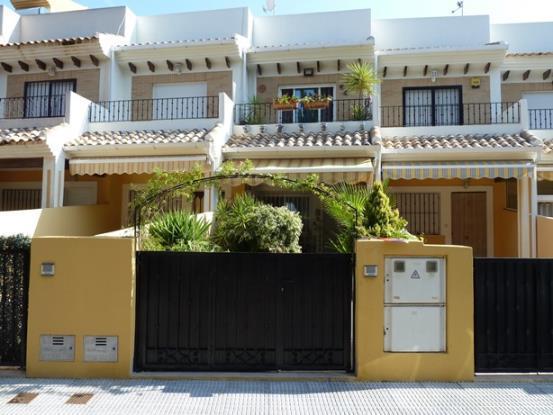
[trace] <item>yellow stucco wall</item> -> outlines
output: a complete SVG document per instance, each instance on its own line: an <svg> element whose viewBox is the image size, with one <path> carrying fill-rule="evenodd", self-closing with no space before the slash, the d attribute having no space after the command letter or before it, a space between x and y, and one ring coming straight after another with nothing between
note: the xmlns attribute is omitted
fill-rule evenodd
<svg viewBox="0 0 553 415"><path fill-rule="evenodd" d="M553 218L546 217L542 216L537 216L537 238L538 258L553 258Z"/></svg>
<svg viewBox="0 0 553 415"><path fill-rule="evenodd" d="M36 238L32 240L27 351L27 373L28 377L107 378L129 378L131 371L134 342L134 256L132 239L86 238ZM40 334L53 335L75 335L75 362L52 362L40 361ZM92 363L83 361L83 343L85 335L118 336L118 361L114 363ZM55 277L44 277L40 276L40 264L46 261L55 263Z"/></svg>
<svg viewBox="0 0 553 415"><path fill-rule="evenodd" d="M108 206L102 205L95 205L91 206L80 206L45 209L42 210L39 218L34 236L90 236L118 229L118 224L114 221Z"/></svg>
<svg viewBox="0 0 553 415"><path fill-rule="evenodd" d="M506 204L506 182L498 182L493 184L494 192L493 197L494 205L493 209L494 231L494 257L518 257L518 215L517 210L507 209Z"/></svg>
<svg viewBox="0 0 553 415"><path fill-rule="evenodd" d="M473 379L474 371L473 286L472 248L453 246L424 245L420 242L390 242L378 240L361 240L356 243L356 299L355 328L356 370L358 378L362 380L385 381L469 381ZM386 256L420 256L445 257L447 265L446 288L446 329L447 353L384 353L384 280L385 260ZM378 265L378 276L374 278L363 277L363 266L368 264Z"/></svg>

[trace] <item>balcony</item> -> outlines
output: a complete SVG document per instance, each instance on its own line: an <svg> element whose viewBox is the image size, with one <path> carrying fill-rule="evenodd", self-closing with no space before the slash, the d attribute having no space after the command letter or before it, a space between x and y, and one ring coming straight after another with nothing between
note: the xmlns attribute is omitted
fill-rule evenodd
<svg viewBox="0 0 553 415"><path fill-rule="evenodd" d="M521 124L521 107L520 102L498 102L496 103L443 104L427 105L387 106L381 107L381 111L380 126L385 128L406 127L456 126L469 125L517 124Z"/></svg>
<svg viewBox="0 0 553 415"><path fill-rule="evenodd" d="M65 116L66 108L66 95L49 95L47 96L17 97L11 98L4 98L0 99L0 120L26 119L45 118L57 118Z"/></svg>
<svg viewBox="0 0 553 415"><path fill-rule="evenodd" d="M238 125L253 125L307 123L322 123L356 121L370 121L373 119L372 106L370 100L366 99L345 99L341 100L333 100L326 109L309 110L305 109L301 105L292 110L275 110L272 103L240 104L235 105L235 123Z"/></svg>
<svg viewBox="0 0 553 415"><path fill-rule="evenodd" d="M90 106L89 113L89 121L92 123L109 123L143 121L192 120L203 119L214 119L219 118L219 96L205 96L203 97L186 97L130 100L108 101L99 102Z"/></svg>
<svg viewBox="0 0 553 415"><path fill-rule="evenodd" d="M530 129L536 130L540 130L553 129L553 109L529 109L529 117Z"/></svg>

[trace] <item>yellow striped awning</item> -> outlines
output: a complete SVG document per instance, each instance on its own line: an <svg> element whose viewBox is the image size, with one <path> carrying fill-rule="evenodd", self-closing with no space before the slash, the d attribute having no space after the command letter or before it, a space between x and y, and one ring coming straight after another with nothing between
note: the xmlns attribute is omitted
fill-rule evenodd
<svg viewBox="0 0 553 415"><path fill-rule="evenodd" d="M319 181L329 184L334 184L342 182L353 183L370 182L373 171L373 167L371 159L361 158L315 158L311 159L258 159L250 160L254 167L252 172L262 174L278 174L293 178L305 178L312 174L319 174ZM255 184L262 182L261 180L249 180ZM234 160L236 164L245 160Z"/></svg>
<svg viewBox="0 0 553 415"><path fill-rule="evenodd" d="M452 162L388 162L383 163L382 172L383 179L389 179L393 180L400 179L450 179L457 178L461 179L500 178L508 179L512 178L531 177L534 166L534 163L527 161L456 161Z"/></svg>
<svg viewBox="0 0 553 415"><path fill-rule="evenodd" d="M542 180L553 181L553 165L546 165L544 166L538 166L537 171L538 180Z"/></svg>
<svg viewBox="0 0 553 415"><path fill-rule="evenodd" d="M199 156L180 156L146 157L92 158L82 158L72 159L69 161L70 175L91 175L114 174L118 175L125 174L147 174L152 173L157 169L169 172L188 171L193 169L196 165L200 165L204 170L207 166L207 158L204 154Z"/></svg>

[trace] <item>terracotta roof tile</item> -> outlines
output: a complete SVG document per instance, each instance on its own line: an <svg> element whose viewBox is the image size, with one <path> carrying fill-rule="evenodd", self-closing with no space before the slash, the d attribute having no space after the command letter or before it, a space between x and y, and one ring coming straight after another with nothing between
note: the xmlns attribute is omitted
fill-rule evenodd
<svg viewBox="0 0 553 415"><path fill-rule="evenodd" d="M323 132L303 133L305 132L291 133L269 133L247 134L234 135L227 143L226 148L277 148L320 147L337 147L371 145L370 136L369 131L359 131L355 132L341 132L335 133Z"/></svg>
<svg viewBox="0 0 553 415"><path fill-rule="evenodd" d="M508 149L536 147L541 145L541 141L536 137L525 131L518 134L505 134L493 135L489 134L481 135L477 134L440 136L419 136L397 137L383 138L381 144L384 149L395 150L432 150L455 149Z"/></svg>
<svg viewBox="0 0 553 415"><path fill-rule="evenodd" d="M9 129L0 129L0 145L17 144L32 143L36 143L45 141L45 132L49 129L45 128L13 128Z"/></svg>
<svg viewBox="0 0 553 415"><path fill-rule="evenodd" d="M50 39L32 40L20 42L13 42L5 44L0 44L0 47L16 47L28 45L49 45L53 44L66 45L71 45L78 44L99 39L98 35L89 36L71 37L66 38Z"/></svg>
<svg viewBox="0 0 553 415"><path fill-rule="evenodd" d="M83 146L117 145L164 144L180 144L200 142L205 141L207 135L209 131L205 129L197 129L193 130L162 130L152 131L148 130L138 131L109 131L87 132L66 145L66 147Z"/></svg>

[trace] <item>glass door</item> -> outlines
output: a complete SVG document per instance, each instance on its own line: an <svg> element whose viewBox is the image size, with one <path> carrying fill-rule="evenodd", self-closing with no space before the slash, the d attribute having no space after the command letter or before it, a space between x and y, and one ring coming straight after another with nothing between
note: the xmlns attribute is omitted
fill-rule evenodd
<svg viewBox="0 0 553 415"><path fill-rule="evenodd" d="M281 111L281 116L280 118L282 123L306 123L329 122L334 121L333 108L333 104L332 101L327 109L307 110L304 109L300 106L296 111ZM281 96L294 96L300 99L306 97L320 95L318 96L333 97L334 93L334 87L319 87L315 86L313 87L283 88L281 91Z"/></svg>
<svg viewBox="0 0 553 415"><path fill-rule="evenodd" d="M404 104L403 112L404 120L403 124L407 127L412 126L462 125L462 91L461 87L453 87L415 88L404 88L403 96Z"/></svg>

